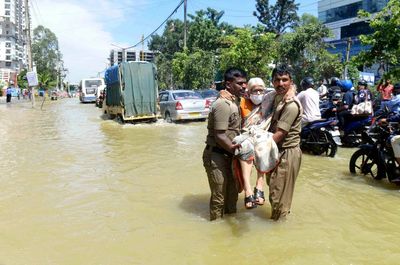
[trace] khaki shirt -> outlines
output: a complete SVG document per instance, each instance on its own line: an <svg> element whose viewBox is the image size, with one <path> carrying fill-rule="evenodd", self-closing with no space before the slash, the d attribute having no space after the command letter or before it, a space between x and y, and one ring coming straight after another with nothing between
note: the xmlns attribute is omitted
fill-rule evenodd
<svg viewBox="0 0 400 265"><path fill-rule="evenodd" d="M301 105L297 99L294 98L284 101L275 100L274 105L275 110L273 114L270 130L271 132L275 133L278 128L288 132L285 138L277 145L280 150L288 148L292 148L297 146L300 144L301 122L302 115L303 111Z"/></svg>
<svg viewBox="0 0 400 265"><path fill-rule="evenodd" d="M206 144L213 146L218 146L215 139L215 134L214 130L224 130L227 137L231 140L240 133L240 129L241 119L238 106L239 104L239 100L233 98L230 100L222 98L218 98L212 105L208 118L208 124L207 128L208 130L208 134L206 140Z"/></svg>

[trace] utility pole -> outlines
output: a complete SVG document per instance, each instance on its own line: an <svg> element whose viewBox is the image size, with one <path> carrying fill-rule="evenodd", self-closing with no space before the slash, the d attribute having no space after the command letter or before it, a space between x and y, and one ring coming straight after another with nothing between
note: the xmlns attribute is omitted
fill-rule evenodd
<svg viewBox="0 0 400 265"><path fill-rule="evenodd" d="M348 64L350 56L350 52L352 41L350 36L347 40L346 58L345 70L344 75L344 79L348 79Z"/></svg>
<svg viewBox="0 0 400 265"><path fill-rule="evenodd" d="M142 47L142 54L141 52L142 56L140 57L143 57L139 60L144 61L145 61L144 48L144 36L143 34L141 39Z"/></svg>
<svg viewBox="0 0 400 265"><path fill-rule="evenodd" d="M34 71L33 70L32 54L31 47L31 38L30 31L31 33L30 26L30 16L28 0L26 0L24 1L25 7L25 26L27 42L27 46L28 64L28 72ZM34 87L32 87L31 90L31 95L32 107L35 107L35 102Z"/></svg>
<svg viewBox="0 0 400 265"><path fill-rule="evenodd" d="M184 49L188 48L187 47L187 0L184 0Z"/></svg>

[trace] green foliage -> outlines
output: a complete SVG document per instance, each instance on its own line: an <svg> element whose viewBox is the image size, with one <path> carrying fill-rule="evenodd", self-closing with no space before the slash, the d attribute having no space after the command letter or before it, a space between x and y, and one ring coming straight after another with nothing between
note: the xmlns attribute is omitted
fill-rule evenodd
<svg viewBox="0 0 400 265"><path fill-rule="evenodd" d="M159 85L160 89L170 88L176 85L182 86L186 88L191 88L208 87L212 81L217 62L217 57L221 47L223 38L227 34L233 32L234 27L226 23L221 23L220 20L224 13L223 11L219 12L210 8L206 10L197 11L195 15L189 15L188 28L188 32L187 51L182 52L183 48L183 33L184 25L182 21L177 19L168 21L166 26L162 35L154 35L149 44L149 49L159 51L156 59L156 63L158 70ZM187 74L193 69L200 69L200 76L195 75L191 77ZM179 69L183 71L182 73L172 72L173 65L172 60L175 64L174 69ZM200 54L205 55L205 57L198 60L193 60ZM186 65L187 61L190 61L190 65ZM194 81L187 81L192 77ZM201 69L206 66L208 69Z"/></svg>
<svg viewBox="0 0 400 265"><path fill-rule="evenodd" d="M176 53L172 62L172 70L177 86L182 88L189 89L195 89L208 88L210 84L213 80L215 72L214 65L214 55L210 52L200 50L193 52L189 52L187 49L182 52Z"/></svg>
<svg viewBox="0 0 400 265"><path fill-rule="evenodd" d="M317 79L322 77L327 78L338 75L343 68L339 57L331 54L326 51L327 45L323 40L325 38L330 36L330 32L328 28L321 23L313 16L308 14L304 14L301 19L299 26L295 27L293 32L282 35L279 47L279 57L281 62L291 64L294 70L296 84L299 83L302 78L306 76L311 76Z"/></svg>
<svg viewBox="0 0 400 265"><path fill-rule="evenodd" d="M178 19L170 20L167 22L162 35L153 35L149 43L149 49L155 51L159 51L165 58L172 60L174 54L182 50L183 48L183 33L184 25L182 21Z"/></svg>
<svg viewBox="0 0 400 265"><path fill-rule="evenodd" d="M297 13L298 8L299 4L295 4L295 0L277 0L275 5L269 5L269 0L256 0L256 11L253 12L253 15L257 17L260 23L265 24L265 31L274 33L278 35L282 34L286 30L290 28L294 28L299 20Z"/></svg>
<svg viewBox="0 0 400 265"><path fill-rule="evenodd" d="M197 11L195 16L191 15L188 16L193 20L190 23L188 41L188 47L190 51L192 51L200 49L206 51L211 51L216 52L220 48L221 44L221 38L226 34L233 31L233 26L225 23L220 24L220 20L225 12L223 11L219 12L208 7L206 11L203 10Z"/></svg>
<svg viewBox="0 0 400 265"><path fill-rule="evenodd" d="M23 69L18 75L17 78L17 82L19 87L22 88L28 88L28 85L26 77L27 69Z"/></svg>
<svg viewBox="0 0 400 265"><path fill-rule="evenodd" d="M52 79L52 75L47 72L43 72L38 74L38 80L41 85L39 86L47 90L48 89L51 87L55 87L57 82L56 80Z"/></svg>
<svg viewBox="0 0 400 265"><path fill-rule="evenodd" d="M168 59L164 54L158 54L156 57L157 73L158 85L160 90L162 90L174 87L174 83L172 70L172 60Z"/></svg>
<svg viewBox="0 0 400 265"><path fill-rule="evenodd" d="M366 19L369 23L370 27L374 30L373 34L360 36L360 39L363 45L370 45L371 49L367 51L363 51L357 56L353 60L355 64L369 66L375 63L385 62L394 65L398 65L400 61L400 1L396 0L390 0L386 7L373 16L367 12L363 11L359 11L359 17ZM396 69L392 69L387 75L397 76L400 79L399 71Z"/></svg>
<svg viewBox="0 0 400 265"><path fill-rule="evenodd" d="M236 29L233 35L225 36L224 42L227 47L221 50L221 63L220 68L223 70L235 66L241 68L247 72L250 77L259 77L265 80L269 77L272 69L268 65L277 57L276 49L275 34L271 33L255 34L255 30L248 28Z"/></svg>
<svg viewBox="0 0 400 265"><path fill-rule="evenodd" d="M36 64L37 72L39 76L45 74L50 76L50 80L55 81L57 77L57 66L61 60L62 56L60 52L57 38L55 34L49 29L40 25L34 29L33 33L32 54L33 60Z"/></svg>

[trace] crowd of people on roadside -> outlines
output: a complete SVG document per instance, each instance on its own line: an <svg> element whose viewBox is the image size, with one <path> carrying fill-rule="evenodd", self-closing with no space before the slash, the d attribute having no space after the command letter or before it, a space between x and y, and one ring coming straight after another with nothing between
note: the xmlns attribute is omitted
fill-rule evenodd
<svg viewBox="0 0 400 265"><path fill-rule="evenodd" d="M349 120L361 113L371 115L373 96L365 80L359 80L355 89L351 81L332 78L328 88L323 79L319 80L319 85L316 89L313 78L307 77L300 82L300 91L298 91L293 81L293 74L289 65L283 64L276 66L272 73L273 91L267 91L264 81L258 77L247 80L247 75L242 69L230 68L224 73L224 88L210 110L207 128L206 146L203 153L203 163L208 179L211 195L209 204L210 220L221 218L226 214L236 213L237 209L238 192L244 191L244 207L249 210L265 204L264 186L266 181L269 188L268 197L271 207L271 220L283 220L290 212L296 179L301 166L300 133L302 128L308 124L321 119L320 102L329 100L330 111L335 114L341 127ZM388 108L398 114L381 122L400 121L400 84L391 85L390 79L378 84L377 90L380 94L382 103L379 111ZM391 138L395 155L400 165L400 136ZM250 180L253 165L257 171L256 182L253 189Z"/></svg>

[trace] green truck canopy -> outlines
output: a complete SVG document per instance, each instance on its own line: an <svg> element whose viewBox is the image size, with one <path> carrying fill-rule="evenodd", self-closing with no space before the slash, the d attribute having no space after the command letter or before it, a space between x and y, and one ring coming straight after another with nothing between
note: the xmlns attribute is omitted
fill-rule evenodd
<svg viewBox="0 0 400 265"><path fill-rule="evenodd" d="M106 101L107 105L112 106L122 106L125 110L125 116L132 116L136 117L140 116L144 116L157 113L157 105L158 87L156 79L156 68L154 64L147 62L126 62L120 64L118 67L118 71L120 75L117 82L110 82L107 84ZM115 68L110 70L115 72Z"/></svg>

